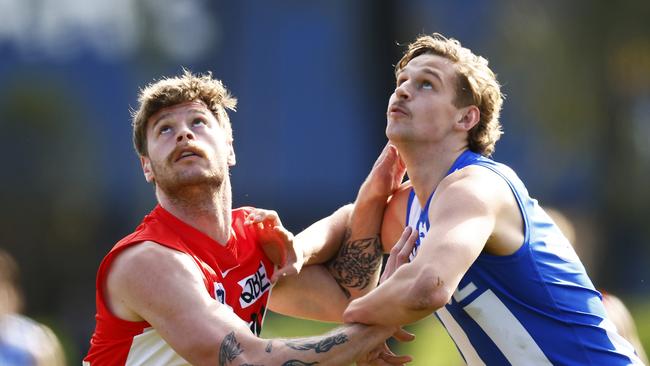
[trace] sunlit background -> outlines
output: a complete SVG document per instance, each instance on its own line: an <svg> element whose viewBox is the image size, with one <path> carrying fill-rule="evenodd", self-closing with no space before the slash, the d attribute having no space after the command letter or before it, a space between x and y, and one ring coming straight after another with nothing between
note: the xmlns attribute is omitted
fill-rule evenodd
<svg viewBox="0 0 650 366"><path fill-rule="evenodd" d="M197 72L213 71L239 99L238 111L232 115L238 164L232 171L235 206L252 205L278 210L286 226L296 232L352 199L384 143L385 107L393 86L393 67L407 43L419 34L437 32L460 39L462 43L490 60L507 96L502 116L505 133L493 158L513 166L542 205L560 210L575 224L576 245L596 285L620 296L631 308L647 350L650 344L650 7L649 0L591 1L471 0L449 1L370 0L274 1L139 0L0 0L0 245L20 262L27 314L53 328L64 344L69 364L79 365L94 327L94 281L98 263L115 242L130 232L156 203L151 187L145 182L131 144L130 109L135 107L138 89L153 80L180 72L183 66ZM428 319L416 326L421 337L405 351L418 356L414 365L448 365L461 360L434 320ZM317 333L322 325L286 320L272 315L267 318L265 335Z"/></svg>

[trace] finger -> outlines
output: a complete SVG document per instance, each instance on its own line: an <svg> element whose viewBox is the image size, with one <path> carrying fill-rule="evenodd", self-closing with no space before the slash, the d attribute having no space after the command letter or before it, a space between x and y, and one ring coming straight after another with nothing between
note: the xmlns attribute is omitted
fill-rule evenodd
<svg viewBox="0 0 650 366"><path fill-rule="evenodd" d="M276 211L263 209L255 209L247 216L246 221L252 223L259 223L265 221L273 222L277 225L282 225L278 215Z"/></svg>
<svg viewBox="0 0 650 366"><path fill-rule="evenodd" d="M299 271L298 270L298 269L295 265L295 263L289 262L282 266L277 269L274 273L271 278L272 281L276 281L288 276L297 275Z"/></svg>
<svg viewBox="0 0 650 366"><path fill-rule="evenodd" d="M409 342L415 339L415 335L407 331L402 328L398 329L393 335L393 339L394 338L399 341L404 342Z"/></svg>
<svg viewBox="0 0 650 366"><path fill-rule="evenodd" d="M393 146L395 149L397 160L397 166L399 170L398 171L404 170L404 171L406 170L406 166L399 152L396 147Z"/></svg>
<svg viewBox="0 0 650 366"><path fill-rule="evenodd" d="M409 226L406 226L403 231L399 239L396 244L395 244L391 250L391 256L393 256L393 254L398 255L402 250L414 230Z"/></svg>
<svg viewBox="0 0 650 366"><path fill-rule="evenodd" d="M409 256L412 251L416 241L419 235L418 231L412 230L399 252L396 259L397 263L401 265L407 262L409 258Z"/></svg>
<svg viewBox="0 0 650 366"><path fill-rule="evenodd" d="M291 270L288 270L287 267L282 267L284 268L276 270L274 273L271 277L271 282L275 284L278 281L287 277L291 274L295 274L298 272L291 273Z"/></svg>
<svg viewBox="0 0 650 366"><path fill-rule="evenodd" d="M377 167L379 165L385 160L391 145L390 143L387 143L382 150L382 151L373 165L373 168Z"/></svg>
<svg viewBox="0 0 650 366"><path fill-rule="evenodd" d="M293 238L293 234L285 228L282 226L277 225L272 227L273 232L278 235L280 239L287 242L286 244L292 245Z"/></svg>

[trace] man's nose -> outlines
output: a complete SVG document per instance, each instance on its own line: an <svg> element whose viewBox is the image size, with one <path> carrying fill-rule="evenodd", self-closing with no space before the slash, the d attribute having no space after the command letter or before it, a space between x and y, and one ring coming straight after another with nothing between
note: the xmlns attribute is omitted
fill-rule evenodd
<svg viewBox="0 0 650 366"><path fill-rule="evenodd" d="M182 142L184 139L191 140L195 139L195 137L191 130L185 126L184 126L179 129L177 136L177 142Z"/></svg>
<svg viewBox="0 0 650 366"><path fill-rule="evenodd" d="M409 89L410 81L406 81L397 86L395 90L395 95L400 99L408 100L411 96L411 93Z"/></svg>

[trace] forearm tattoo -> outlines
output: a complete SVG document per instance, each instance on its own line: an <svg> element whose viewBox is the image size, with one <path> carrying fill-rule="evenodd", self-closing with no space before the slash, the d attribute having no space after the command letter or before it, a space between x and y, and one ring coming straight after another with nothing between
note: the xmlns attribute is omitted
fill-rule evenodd
<svg viewBox="0 0 650 366"><path fill-rule="evenodd" d="M303 351L307 351L312 350L316 353L324 353L329 351L334 347L348 341L348 337L343 331L323 338L321 337L316 337L300 339L278 340L282 342L288 347L294 350ZM281 364L284 366L309 366L318 364L320 362L308 362L296 359L290 359ZM265 348L266 353L272 353L272 340L269 340ZM240 366L265 366L263 365L245 363L244 364L240 364ZM236 343L233 332L232 334L233 335L231 343ZM238 354L244 351L243 350L237 353ZM224 359L222 355L221 359Z"/></svg>
<svg viewBox="0 0 650 366"><path fill-rule="evenodd" d="M344 240L336 257L331 260L327 265L328 269L348 298L350 297L349 289L363 289L368 286L374 275L378 273L382 259L382 247L379 235L371 238L366 238L350 241L351 232L348 227L345 234Z"/></svg>
<svg viewBox="0 0 650 366"><path fill-rule="evenodd" d="M227 361L228 365L239 355L243 352L240 343L238 343L235 337L234 331L226 336L223 341L220 348L219 357L219 366L225 366Z"/></svg>
<svg viewBox="0 0 650 366"><path fill-rule="evenodd" d="M329 352L334 346L342 344L348 341L347 335L343 333L340 333L335 335L327 337L323 339L319 340L310 339L306 340L289 340L284 343L289 347L295 350L313 350L317 353Z"/></svg>
<svg viewBox="0 0 650 366"><path fill-rule="evenodd" d="M282 366L309 366L318 364L318 362L311 362L311 363L293 359L287 361L282 364ZM265 365L259 364L249 364L245 363L247 364L242 364L239 366L263 366Z"/></svg>

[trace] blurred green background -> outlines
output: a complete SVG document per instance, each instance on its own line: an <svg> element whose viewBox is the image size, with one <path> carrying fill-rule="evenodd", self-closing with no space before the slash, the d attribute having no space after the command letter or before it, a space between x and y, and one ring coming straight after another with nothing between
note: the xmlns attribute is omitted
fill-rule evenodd
<svg viewBox="0 0 650 366"><path fill-rule="evenodd" d="M94 327L94 281L98 263L115 242L131 231L156 202L151 187L145 183L131 143L129 109L135 107L138 88L155 79L179 73L184 65L195 72L213 71L239 99L238 111L232 115L238 165L232 171L235 206L250 205L278 210L285 225L295 233L352 199L384 143L385 107L394 85L393 68L405 45L419 34L437 32L460 39L464 45L489 59L507 95L502 116L505 134L496 147L495 159L513 166L542 205L560 210L575 225L576 245L596 285L621 297L631 307L646 348L650 347L650 224L650 8L650 0L605 1L459 0L259 1L155 0L0 0L0 183L0 247L14 255L21 266L27 314L50 325L64 342L70 364L79 365ZM417 324L418 339L403 350L416 356L416 365L454 364L458 357L434 319ZM269 317L265 332L308 332L321 329L310 323L286 323L278 317Z"/></svg>

